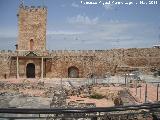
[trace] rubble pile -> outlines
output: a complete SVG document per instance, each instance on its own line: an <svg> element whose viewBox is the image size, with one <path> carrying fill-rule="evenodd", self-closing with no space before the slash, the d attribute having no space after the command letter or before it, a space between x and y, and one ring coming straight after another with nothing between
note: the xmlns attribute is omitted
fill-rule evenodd
<svg viewBox="0 0 160 120"><path fill-rule="evenodd" d="M49 106L51 108L57 107L55 108L63 107L61 108L72 107L95 107L114 106L114 102L116 98L120 99L120 92L124 90L123 87L117 84L111 83L113 84L82 84L80 81L80 85L78 81L70 82L63 80L65 81L52 80L54 81L48 80L30 80L24 79L22 80L13 82L3 81L0 82L0 96L7 96L30 97L49 98L51 99ZM97 94L104 97L102 97L98 99L94 98L90 97L95 95L93 94ZM102 105L103 102L106 105Z"/></svg>
<svg viewBox="0 0 160 120"><path fill-rule="evenodd" d="M25 80L21 83L13 83L3 82L5 81L1 82L0 83L0 95L2 96L9 95L13 95L11 96L18 94L20 94L22 96L37 97L52 97L53 95L53 93L55 89L54 85L53 87L48 87L43 83L45 82L30 83L29 81Z"/></svg>

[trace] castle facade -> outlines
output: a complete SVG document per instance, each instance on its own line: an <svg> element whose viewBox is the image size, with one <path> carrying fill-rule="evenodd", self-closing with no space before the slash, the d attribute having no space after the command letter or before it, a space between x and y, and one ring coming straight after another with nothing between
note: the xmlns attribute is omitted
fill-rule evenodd
<svg viewBox="0 0 160 120"><path fill-rule="evenodd" d="M37 7L31 6L31 7L20 5L18 15L18 27L19 29L18 34L18 38L17 42L16 51L12 52L13 51L0 51L0 71L1 69L0 78L8 78L12 77L19 78L84 78L93 77L102 78L109 74L113 75L117 74L126 73L138 70L147 74L160 69L160 48L138 48L122 49L100 50L56 50L48 51L46 47L46 35L47 13L47 7Z"/></svg>

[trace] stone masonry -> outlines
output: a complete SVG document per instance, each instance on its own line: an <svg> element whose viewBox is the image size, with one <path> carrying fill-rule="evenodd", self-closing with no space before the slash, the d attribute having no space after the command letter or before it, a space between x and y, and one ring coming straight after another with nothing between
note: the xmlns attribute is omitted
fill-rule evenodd
<svg viewBox="0 0 160 120"><path fill-rule="evenodd" d="M19 32L18 41L18 49L21 50L42 50L42 51L46 50L46 29L47 13L47 9L44 7L37 7L31 6L33 7L24 6L20 6L18 14L17 13L18 19Z"/></svg>
<svg viewBox="0 0 160 120"><path fill-rule="evenodd" d="M44 58L44 76L49 78L53 78L68 77L68 70L70 67L74 67L78 68L79 73L79 77L82 78L91 77L92 73L98 77L104 77L106 74L111 73L112 75L117 74L124 73L136 70L138 70L144 73L148 74L152 72L152 69L156 70L160 69L160 50L156 48L132 48L130 49L114 49L110 50L82 51L48 51L48 54L44 53L42 53ZM16 60L14 56L18 53L14 52L2 51L0 52L1 58L0 65L1 71L0 76L4 78L5 74L8 77L16 77ZM30 57L23 57L19 59L19 66L20 72L19 70L20 77L26 78L26 65L29 63L34 63L35 65L35 73L37 78L39 78L41 73L41 60L40 58Z"/></svg>

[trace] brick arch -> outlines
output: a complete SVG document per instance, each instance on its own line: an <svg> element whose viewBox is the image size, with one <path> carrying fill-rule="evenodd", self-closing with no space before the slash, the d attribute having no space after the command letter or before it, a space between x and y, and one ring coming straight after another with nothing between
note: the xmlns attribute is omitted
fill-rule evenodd
<svg viewBox="0 0 160 120"><path fill-rule="evenodd" d="M71 78L79 78L79 69L77 67L73 66L72 66L68 68L68 77Z"/></svg>

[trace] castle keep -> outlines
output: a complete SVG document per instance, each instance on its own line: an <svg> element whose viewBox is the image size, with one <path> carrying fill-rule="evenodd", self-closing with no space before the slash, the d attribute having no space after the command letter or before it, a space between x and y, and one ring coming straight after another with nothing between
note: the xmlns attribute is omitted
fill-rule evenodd
<svg viewBox="0 0 160 120"><path fill-rule="evenodd" d="M19 35L18 38L18 49L19 51L23 50L27 50L27 51L31 50L32 51L36 50L41 51L45 51L46 49L46 29L47 13L47 9L43 7L41 7L35 8L34 6L30 7L25 6L27 7L20 6L19 12L17 16L18 16Z"/></svg>
<svg viewBox="0 0 160 120"><path fill-rule="evenodd" d="M19 27L18 35L17 48L15 52L9 51L0 51L0 67L1 71L0 76L2 78L8 78L12 77L19 78L75 78L86 78L96 76L97 78L101 78L105 76L105 75L109 73L112 75L124 73L133 71L138 70L147 74L156 70L160 69L160 49L156 48L137 48L123 49L101 50L78 50L74 51L74 50L69 51L65 50L49 51L46 48L46 34L47 12L47 8L43 7L36 7L32 6L30 7L21 5L17 14L18 18L18 29Z"/></svg>

